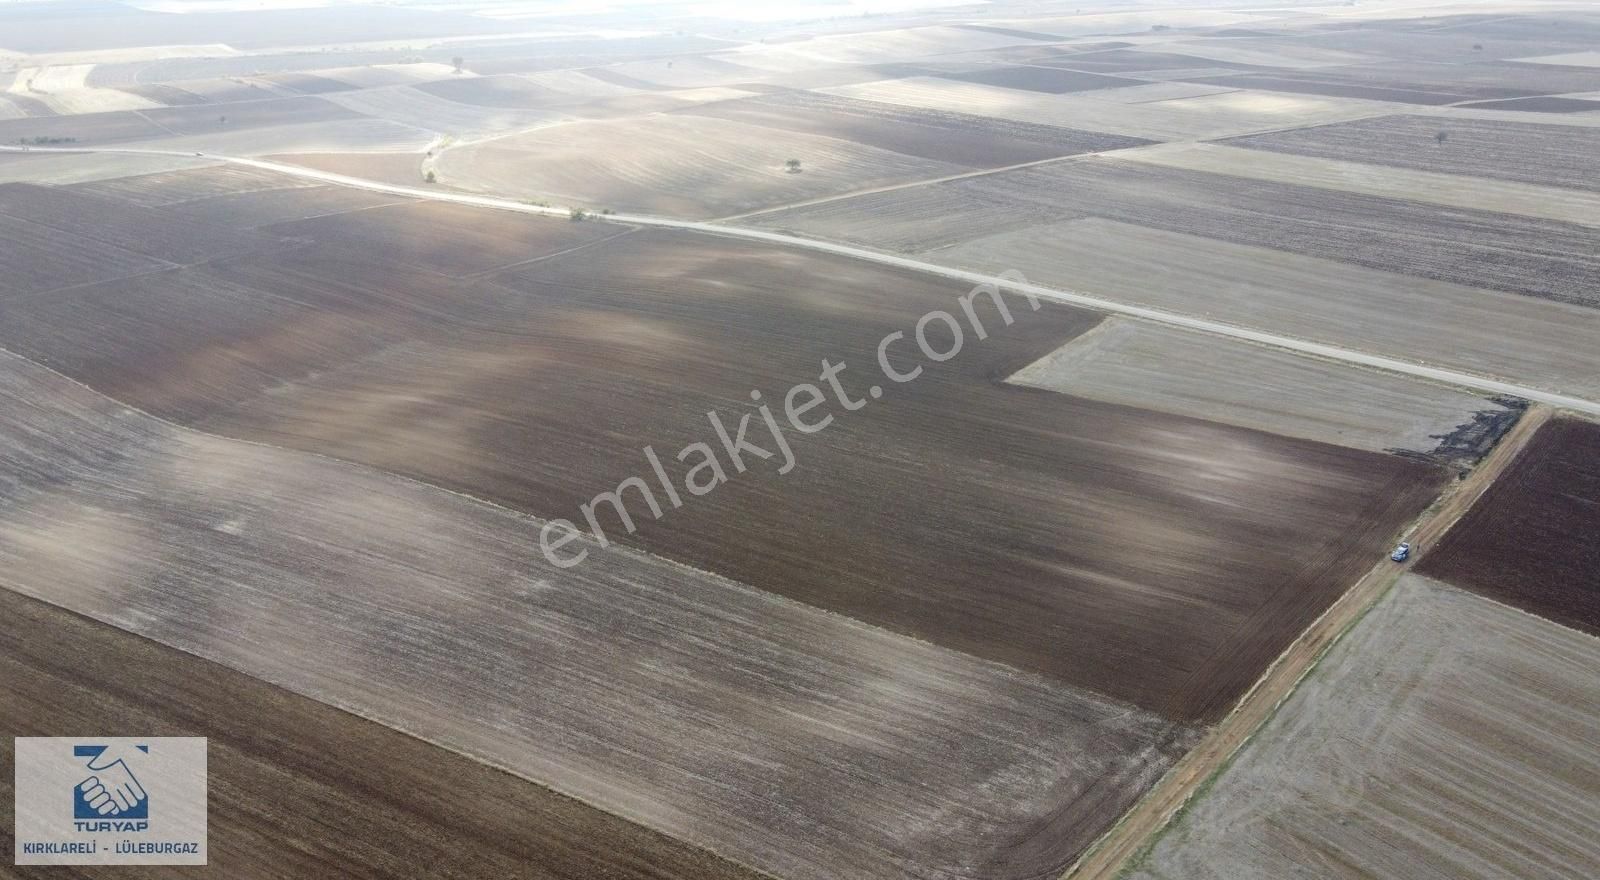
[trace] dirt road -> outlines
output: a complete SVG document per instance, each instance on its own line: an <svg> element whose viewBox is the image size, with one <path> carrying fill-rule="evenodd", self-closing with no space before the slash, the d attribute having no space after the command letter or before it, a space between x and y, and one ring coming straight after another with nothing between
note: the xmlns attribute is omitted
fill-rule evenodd
<svg viewBox="0 0 1600 880"><path fill-rule="evenodd" d="M1110 880L1159 833L1208 779L1222 768L1271 716L1339 636L1385 594L1406 568L1384 559L1337 601L1286 650L1234 709L1063 876L1063 880ZM1534 405L1466 479L1454 484L1408 533L1416 558L1433 546L1506 469L1540 426L1552 416L1550 408Z"/></svg>

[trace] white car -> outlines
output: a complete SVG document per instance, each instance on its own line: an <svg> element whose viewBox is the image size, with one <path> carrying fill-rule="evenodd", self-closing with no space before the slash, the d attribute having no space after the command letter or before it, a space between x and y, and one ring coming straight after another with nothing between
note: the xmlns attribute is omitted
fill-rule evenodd
<svg viewBox="0 0 1600 880"><path fill-rule="evenodd" d="M1411 551L1411 545L1408 543L1400 543L1390 555L1391 560L1398 562L1403 562L1408 559Z"/></svg>

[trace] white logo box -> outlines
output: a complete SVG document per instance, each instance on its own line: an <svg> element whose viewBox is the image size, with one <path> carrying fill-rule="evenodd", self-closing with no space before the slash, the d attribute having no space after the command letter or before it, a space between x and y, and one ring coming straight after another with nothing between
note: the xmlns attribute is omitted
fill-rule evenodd
<svg viewBox="0 0 1600 880"><path fill-rule="evenodd" d="M207 758L205 737L85 737L19 737L15 739L15 864L26 865L206 865Z"/></svg>

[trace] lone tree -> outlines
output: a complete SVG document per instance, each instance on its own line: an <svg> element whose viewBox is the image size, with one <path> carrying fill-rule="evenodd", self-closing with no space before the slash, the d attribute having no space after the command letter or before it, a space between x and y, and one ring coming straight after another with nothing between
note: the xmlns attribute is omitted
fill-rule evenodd
<svg viewBox="0 0 1600 880"><path fill-rule="evenodd" d="M452 63L454 68L454 73L459 74L463 72L464 64L464 58L460 56L457 56L452 59Z"/></svg>
<svg viewBox="0 0 1600 880"><path fill-rule="evenodd" d="M436 173L432 170L428 170L424 176L425 183L432 184L436 183Z"/></svg>
<svg viewBox="0 0 1600 880"><path fill-rule="evenodd" d="M1440 145L1444 144L1448 138L1448 132L1440 129L1435 136L1436 142Z"/></svg>
<svg viewBox="0 0 1600 880"><path fill-rule="evenodd" d="M786 161L785 165L788 173L800 173L802 164L798 158L791 158Z"/></svg>

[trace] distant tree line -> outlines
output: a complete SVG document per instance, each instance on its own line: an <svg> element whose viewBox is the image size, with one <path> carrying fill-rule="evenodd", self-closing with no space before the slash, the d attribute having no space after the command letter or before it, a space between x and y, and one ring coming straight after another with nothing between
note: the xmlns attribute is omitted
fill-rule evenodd
<svg viewBox="0 0 1600 880"><path fill-rule="evenodd" d="M41 146L72 143L76 143L78 139L74 137L56 137L39 136L29 138L25 137L18 140L18 144Z"/></svg>

